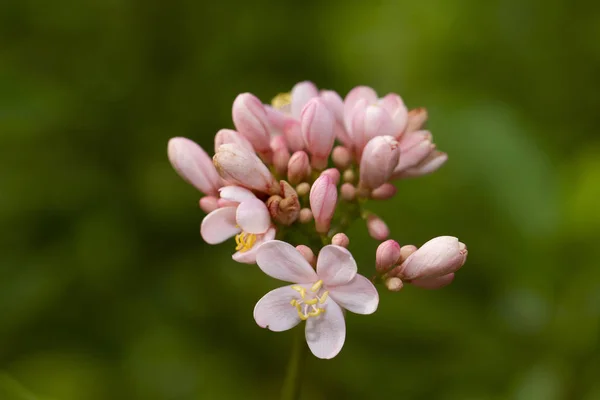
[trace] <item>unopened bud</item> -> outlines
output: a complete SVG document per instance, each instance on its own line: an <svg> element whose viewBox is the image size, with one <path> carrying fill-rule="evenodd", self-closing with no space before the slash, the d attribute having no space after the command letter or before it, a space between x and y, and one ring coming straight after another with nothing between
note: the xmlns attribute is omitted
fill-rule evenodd
<svg viewBox="0 0 600 400"><path fill-rule="evenodd" d="M277 173L283 175L287 172L288 164L290 158L290 154L287 148L285 137L281 135L277 135L279 136L274 136L271 140L271 147L273 154L273 164Z"/></svg>
<svg viewBox="0 0 600 400"><path fill-rule="evenodd" d="M329 168L322 172L321 175L328 175L331 179L333 183L337 186L338 182L339 184L340 177L340 173L338 169L334 168Z"/></svg>
<svg viewBox="0 0 600 400"><path fill-rule="evenodd" d="M344 183L341 187L340 190L342 199L349 202L354 200L356 196L356 189L352 184L348 183Z"/></svg>
<svg viewBox="0 0 600 400"><path fill-rule="evenodd" d="M392 240L387 240L379 245L376 252L376 268L377 272L382 273L388 270L394 266L398 263L401 256L401 250L400 246L396 241Z"/></svg>
<svg viewBox="0 0 600 400"><path fill-rule="evenodd" d="M388 290L393 292L397 292L401 290L403 287L403 283L401 279L397 277L390 277L392 278L388 278L385 282L385 285Z"/></svg>
<svg viewBox="0 0 600 400"><path fill-rule="evenodd" d="M343 176L344 182L353 183L356 177L354 172L352 169L348 169L344 171Z"/></svg>
<svg viewBox="0 0 600 400"><path fill-rule="evenodd" d="M408 114L408 123L404 133L405 134L420 130L422 129L426 122L428 117L427 110L424 108L417 108L409 111Z"/></svg>
<svg viewBox="0 0 600 400"><path fill-rule="evenodd" d="M297 184L306 178L310 173L310 163L308 155L303 151L297 151L290 157L287 170L288 176L288 181L293 185Z"/></svg>
<svg viewBox="0 0 600 400"><path fill-rule="evenodd" d="M377 240L386 240L390 233L389 229L383 220L375 215L373 213L367 217L367 228L370 236Z"/></svg>
<svg viewBox="0 0 600 400"><path fill-rule="evenodd" d="M307 223L312 221L313 219L313 215L312 211L308 208L304 208L300 210L299 217L299 222L302 223Z"/></svg>
<svg viewBox="0 0 600 400"><path fill-rule="evenodd" d="M337 233L332 237L331 244L336 245L347 248L348 246L350 241L347 235L343 233Z"/></svg>
<svg viewBox="0 0 600 400"><path fill-rule="evenodd" d="M218 199L214 196L204 196L206 197L202 197L199 201L199 205L202 210L207 213L209 213L213 211L218 208Z"/></svg>
<svg viewBox="0 0 600 400"><path fill-rule="evenodd" d="M391 198L394 197L397 192L397 189L393 184L389 183L385 183L379 187L375 189L371 192L371 197L372 199L381 200L386 200Z"/></svg>
<svg viewBox="0 0 600 400"><path fill-rule="evenodd" d="M314 266L316 261L316 258L313 252L308 246L304 245L300 245L296 246L296 250L298 250L306 260L308 263Z"/></svg>
<svg viewBox="0 0 600 400"><path fill-rule="evenodd" d="M347 147L341 146L336 146L333 150L332 155L332 159L336 167L340 169L345 169L349 167L352 161L352 155L350 151Z"/></svg>
<svg viewBox="0 0 600 400"><path fill-rule="evenodd" d="M306 182L301 182L303 183L298 184L296 188L296 191L299 196L303 196L307 195L310 191L311 186L310 185L310 184Z"/></svg>

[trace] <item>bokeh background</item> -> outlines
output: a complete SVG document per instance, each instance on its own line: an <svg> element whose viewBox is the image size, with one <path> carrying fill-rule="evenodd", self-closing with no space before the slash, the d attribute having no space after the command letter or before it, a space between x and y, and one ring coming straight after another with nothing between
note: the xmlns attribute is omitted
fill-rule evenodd
<svg viewBox="0 0 600 400"><path fill-rule="evenodd" d="M450 153L450 162L434 175L400 182L396 200L372 206L388 223L398 242L419 244L441 234L456 235L469 246L469 260L451 286L435 292L406 287L401 293L381 293L380 309L371 317L347 315L348 337L342 353L332 361L307 360L303 399L600 399L600 274L598 236L600 232L600 113L600 2L576 6L568 0L511 0L331 1L324 2L104 0L71 1L3 0L0 7L0 400L201 399L277 399L294 332L277 334L258 328L251 315L256 300L279 283L254 268L231 261L232 243L212 247L203 243L197 230L203 215L197 206L199 194L176 175L166 158L166 143L171 136L187 136L212 151L212 136L221 127L231 127L231 104L237 93L251 91L265 101L307 79L345 95L355 84L371 85L381 93L399 92L410 107L426 106L430 114L429 126L440 148ZM351 232L351 247L364 274L373 272L375 244L358 225Z"/></svg>

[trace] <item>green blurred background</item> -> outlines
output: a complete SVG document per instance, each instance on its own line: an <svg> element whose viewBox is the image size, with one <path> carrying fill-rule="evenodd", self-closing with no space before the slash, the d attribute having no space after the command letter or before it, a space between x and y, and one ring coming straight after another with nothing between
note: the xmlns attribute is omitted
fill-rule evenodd
<svg viewBox="0 0 600 400"><path fill-rule="evenodd" d="M469 260L451 286L436 292L407 287L401 293L381 293L380 309L371 317L347 315L348 337L342 353L332 361L309 360L305 370L304 399L600 399L600 280L598 234L600 230L600 141L598 136L600 71L600 3L575 4L566 0L470 0L279 2L116 0L65 1L5 0L0 3L0 353L0 400L199 399L277 399L294 332L277 334L258 328L251 315L255 302L267 291L281 284L253 267L235 264L230 258L234 243L212 247L203 243L197 230L203 215L197 205L198 193L175 174L166 158L166 143L171 136L189 136L211 152L214 132L231 125L231 103L238 92L252 91L267 103L276 93L289 90L295 82L307 79L345 95L355 84L371 85L381 93L399 92L409 107L426 106L430 114L429 126L440 148L450 153L449 163L434 175L400 182L397 199L371 207L385 218L398 242L419 244L441 234L456 235L469 246ZM373 272L375 244L358 225L351 232L351 247L364 274Z"/></svg>

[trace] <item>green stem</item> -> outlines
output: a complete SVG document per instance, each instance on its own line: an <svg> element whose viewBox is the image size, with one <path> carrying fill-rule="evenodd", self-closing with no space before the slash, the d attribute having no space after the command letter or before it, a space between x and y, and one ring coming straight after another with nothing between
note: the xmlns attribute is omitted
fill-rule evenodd
<svg viewBox="0 0 600 400"><path fill-rule="evenodd" d="M282 392L281 400L295 400L299 399L301 388L303 367L306 360L307 352L307 346L305 342L304 329L297 327L295 330L295 334L293 339L292 348Z"/></svg>

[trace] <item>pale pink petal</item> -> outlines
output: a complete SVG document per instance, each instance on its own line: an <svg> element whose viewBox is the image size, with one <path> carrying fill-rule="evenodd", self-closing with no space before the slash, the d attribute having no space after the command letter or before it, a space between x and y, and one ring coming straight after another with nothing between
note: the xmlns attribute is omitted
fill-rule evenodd
<svg viewBox="0 0 600 400"><path fill-rule="evenodd" d="M256 255L261 245L266 242L270 241L274 239L276 234L276 230L274 227L270 227L265 234L261 235L257 235L256 241L250 250L243 252L238 251L232 255L232 259L237 262L241 263L250 264L256 264Z"/></svg>
<svg viewBox="0 0 600 400"><path fill-rule="evenodd" d="M254 309L254 319L259 326L277 332L288 330L297 325L301 320L295 307L290 304L290 302L298 292L292 289L291 285L275 289L269 292L258 301Z"/></svg>
<svg viewBox="0 0 600 400"><path fill-rule="evenodd" d="M237 224L238 224L244 232L255 234L263 234L269 227L271 223L270 214L264 202L256 198L253 198L242 201L237 208L236 217Z"/></svg>
<svg viewBox="0 0 600 400"><path fill-rule="evenodd" d="M223 183L213 164L211 157L196 143L186 138L180 137L170 138L168 145L168 156L172 165L179 175L185 180L207 195L216 195L218 189Z"/></svg>
<svg viewBox="0 0 600 400"><path fill-rule="evenodd" d="M326 286L334 286L347 284L357 275L357 266L355 261L350 252L344 247L333 245L327 245L321 249L318 256L317 263L317 274Z"/></svg>
<svg viewBox="0 0 600 400"><path fill-rule="evenodd" d="M240 203L245 200L256 198L256 196L248 189L238 186L226 186L219 189L220 198L223 199L235 202Z"/></svg>
<svg viewBox="0 0 600 400"><path fill-rule="evenodd" d="M371 104L375 103L378 99L377 94L374 89L366 86L357 86L350 91L347 95L344 101L344 121L348 127L351 119L351 114L353 114L355 106L359 101L364 100L366 104Z"/></svg>
<svg viewBox="0 0 600 400"><path fill-rule="evenodd" d="M410 283L415 286L425 289L439 289L448 285L453 281L455 274L451 273L449 274L437 277L425 278L411 281Z"/></svg>
<svg viewBox="0 0 600 400"><path fill-rule="evenodd" d="M330 359L336 356L341 350L345 341L346 329L344 317L342 309L332 299L328 299L322 307L325 308L325 312L315 317L308 318L306 322L305 333L307 343L312 353L317 357L323 359Z"/></svg>
<svg viewBox="0 0 600 400"><path fill-rule="evenodd" d="M379 301L378 293L372 282L358 273L349 283L343 285L332 287L326 287L329 291L329 296L342 307L354 313L361 314L371 314L376 311Z"/></svg>
<svg viewBox="0 0 600 400"><path fill-rule="evenodd" d="M272 240L261 245L257 253L256 261L261 270L271 277L284 281L299 283L307 283L316 282L318 278L316 273L300 252L298 252L291 244L277 240Z"/></svg>
<svg viewBox="0 0 600 400"><path fill-rule="evenodd" d="M237 226L235 217L236 215L236 207L228 207L215 210L206 216L202 221L200 230L202 238L209 244L216 244L221 243L241 232L241 231Z"/></svg>
<svg viewBox="0 0 600 400"><path fill-rule="evenodd" d="M307 81L297 83L292 89L291 92L291 113L294 118L299 118L303 108L309 100L313 98L318 96L318 91L315 85L311 82Z"/></svg>
<svg viewBox="0 0 600 400"><path fill-rule="evenodd" d="M268 105L265 105L265 109L270 124L272 128L280 132L283 132L284 126L287 116L283 112Z"/></svg>

